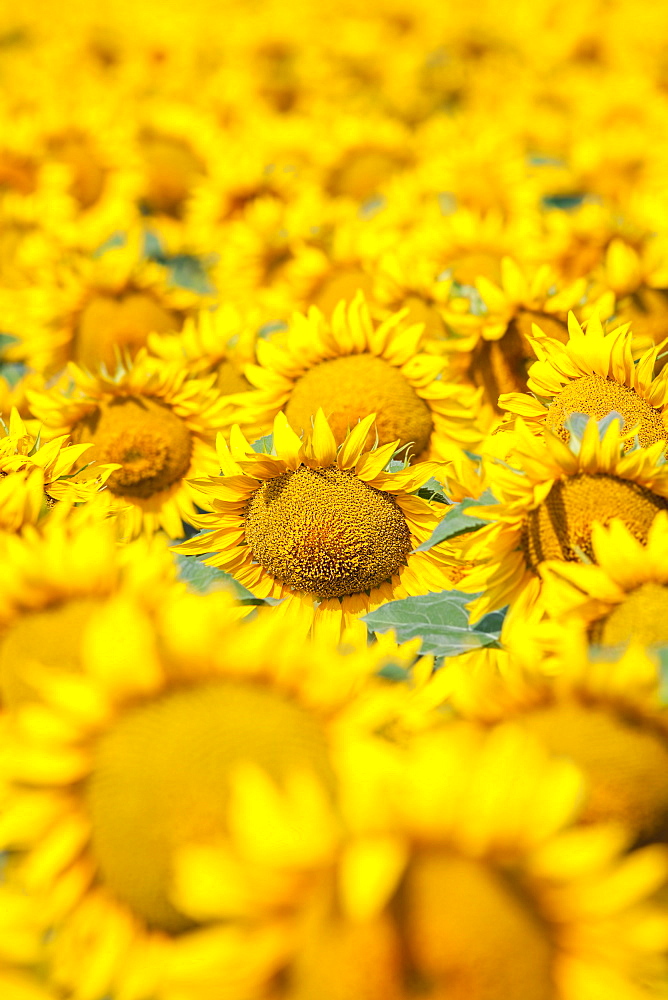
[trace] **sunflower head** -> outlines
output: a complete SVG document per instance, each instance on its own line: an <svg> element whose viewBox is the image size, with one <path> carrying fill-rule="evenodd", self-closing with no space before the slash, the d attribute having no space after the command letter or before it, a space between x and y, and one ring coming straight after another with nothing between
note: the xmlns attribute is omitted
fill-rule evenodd
<svg viewBox="0 0 668 1000"><path fill-rule="evenodd" d="M122 529L132 537L143 531L150 534L162 527L173 537L183 536L182 520L195 513L187 480L193 476L214 471L217 465L213 444L216 432L228 424L229 407L213 386L213 375L203 379L193 378L181 365L150 358L143 349L135 360L119 368L114 375L89 373L74 365L69 368L76 388L68 400L57 386L49 392L31 394L32 409L54 430L67 430L77 442L87 442L91 457L114 464L109 480L109 490L126 505L120 517Z"/></svg>

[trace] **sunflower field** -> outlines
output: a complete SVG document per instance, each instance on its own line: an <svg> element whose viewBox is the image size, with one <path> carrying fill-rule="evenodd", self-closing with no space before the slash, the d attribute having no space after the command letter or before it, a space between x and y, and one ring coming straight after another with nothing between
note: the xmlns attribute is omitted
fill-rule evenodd
<svg viewBox="0 0 668 1000"><path fill-rule="evenodd" d="M659 0L321 0L34 0L22 5L0 0L0 1000L668 1000L668 4Z"/></svg>

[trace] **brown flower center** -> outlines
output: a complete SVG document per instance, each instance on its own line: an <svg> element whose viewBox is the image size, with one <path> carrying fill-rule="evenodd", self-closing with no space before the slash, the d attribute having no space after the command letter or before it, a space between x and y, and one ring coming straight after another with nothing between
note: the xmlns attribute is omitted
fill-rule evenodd
<svg viewBox="0 0 668 1000"><path fill-rule="evenodd" d="M124 496L147 498L169 488L187 473L190 463L192 444L190 433L184 422L165 405L152 398L125 396L100 405L98 409L75 425L73 436L79 441L92 441L94 446L86 455L87 460L94 459L103 463L119 463L123 467L110 475L108 487L115 493Z"/></svg>
<svg viewBox="0 0 668 1000"><path fill-rule="evenodd" d="M627 431L638 425L638 437L641 447L647 447L661 440L666 440L668 434L660 412L653 407L632 388L598 375L589 375L578 379L565 386L555 397L550 405L545 425L565 441L569 441L570 435L565 426L566 419L574 413L582 413L600 420L613 410L619 412L624 419L623 431ZM629 450L634 444L628 441L624 449Z"/></svg>
<svg viewBox="0 0 668 1000"><path fill-rule="evenodd" d="M587 776L589 788L585 810L582 817L585 822L621 821L639 837L665 837L668 818L668 747L658 732L646 723L625 717L612 706L590 706L572 703L551 706L532 711L525 718L526 725L555 753L571 757Z"/></svg>
<svg viewBox="0 0 668 1000"><path fill-rule="evenodd" d="M295 589L326 598L347 596L370 590L391 579L404 563L412 547L411 535L401 510L393 497L368 485L350 472L333 467L313 470L303 466L266 482L253 496L246 509L246 539L255 559L276 579Z"/></svg>
<svg viewBox="0 0 668 1000"><path fill-rule="evenodd" d="M491 864L464 858L442 851L425 851L417 856L407 875L403 892L404 931L408 956L416 986L416 994L458 1000L553 1000L555 989L552 973L553 952L548 926L543 923L520 889L504 872Z"/></svg>
<svg viewBox="0 0 668 1000"><path fill-rule="evenodd" d="M591 530L594 520L606 525L614 518L620 518L638 541L646 542L649 528L659 510L668 509L668 501L635 482L601 474L579 474L556 481L546 499L525 517L521 542L528 565L534 571L543 560L550 559L580 561L583 554L590 559L594 558L591 543Z"/></svg>
<svg viewBox="0 0 668 1000"><path fill-rule="evenodd" d="M86 792L92 821L92 851L104 882L115 895L151 926L174 934L189 928L193 923L175 908L169 897L175 851L184 846L217 842L228 833L228 814L231 770L240 762L253 762L280 786L292 772L310 770L330 794L335 786L324 735L319 722L298 706L270 689L235 681L222 681L175 692L127 712L99 739Z"/></svg>
<svg viewBox="0 0 668 1000"><path fill-rule="evenodd" d="M350 428L370 413L376 413L376 427L380 446L399 439L399 447L410 445L410 454L416 457L422 453L428 445L433 426L431 413L426 402L417 395L400 370L383 359L369 354L356 354L324 361L312 368L296 381L285 409L286 418L298 434L311 431L313 417L321 406L338 441L342 442ZM367 446L374 442L375 431L371 431Z"/></svg>
<svg viewBox="0 0 668 1000"><path fill-rule="evenodd" d="M82 366L94 370L103 363L110 372L115 370L117 362L114 347L124 349L134 356L145 343L150 332L167 333L177 329L180 321L176 313L166 308L147 292L130 289L120 294L114 295L98 292L90 298L79 315L75 328L72 347L72 359Z"/></svg>

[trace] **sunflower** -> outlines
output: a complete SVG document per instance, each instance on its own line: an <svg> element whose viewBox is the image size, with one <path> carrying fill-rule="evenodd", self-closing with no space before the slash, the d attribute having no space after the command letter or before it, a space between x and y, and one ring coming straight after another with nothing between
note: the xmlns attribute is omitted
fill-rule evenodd
<svg viewBox="0 0 668 1000"><path fill-rule="evenodd" d="M187 479L217 472L219 467L213 444L216 432L228 424L226 400L213 388L214 377L194 379L177 363L169 364L150 357L143 348L133 362L119 366L115 375L87 372L70 362L68 369L75 388L68 399L58 384L48 391L29 393L33 411L53 433L70 433L75 440L92 443L89 458L114 462L119 466L108 479L109 491L125 505L118 518L121 529L130 537L163 529L172 539L184 536L182 518L191 519L195 512L192 491Z"/></svg>
<svg viewBox="0 0 668 1000"><path fill-rule="evenodd" d="M620 433L620 420L598 422L590 417L581 439L572 434L568 445L547 429L542 440L535 437L519 417L515 429L515 444L504 463L487 463L488 483L498 502L488 507L475 507L475 515L496 522L451 543L467 559L477 563L458 585L469 593L485 592L470 606L475 618L516 601L523 595L530 602L539 591L539 566L546 560L580 561L593 558L591 539L593 521L607 524L614 518L620 518L639 541L645 541L655 515L668 507L668 467L661 463L666 441L625 451L628 439Z"/></svg>
<svg viewBox="0 0 668 1000"><path fill-rule="evenodd" d="M421 457L448 458L462 447L473 447L480 443L482 435L476 424L478 392L444 382L438 377L445 364L444 359L423 353L423 325L404 325L405 312L396 313L378 325L374 324L363 296L359 294L350 305L338 304L330 323L319 310L311 309L307 315L295 314L287 334L276 343L259 340L257 345L258 365L246 367L246 374L257 390L243 399L237 419L258 435L268 432L276 414L283 411L291 427L299 434L310 430L316 409L321 406L339 443L356 422L374 411L379 444L383 446L398 439L399 446L415 459Z"/></svg>
<svg viewBox="0 0 668 1000"><path fill-rule="evenodd" d="M462 366L465 379L483 388L487 403L496 409L500 394L524 389L526 385L526 369L534 358L530 337L533 324L541 325L557 342L567 339L566 314L583 300L587 289L587 283L584 278L560 288L557 276L547 264L536 268L521 267L512 257L504 257L501 262L501 286L481 275L474 283L488 311L481 314L470 338L452 340L449 345L454 352L452 362L457 370Z"/></svg>
<svg viewBox="0 0 668 1000"><path fill-rule="evenodd" d="M648 645L668 645L667 613L668 609L668 514L662 511L657 514L648 531L646 544L642 544L622 521L614 520L606 527L598 523L593 525L591 541L595 565L545 562L540 571L544 582L543 603L551 619L568 621L571 626L580 622L594 644L609 647L630 641Z"/></svg>
<svg viewBox="0 0 668 1000"><path fill-rule="evenodd" d="M134 233L123 246L116 246L97 256L75 253L59 259L41 273L35 287L4 291L2 300L4 327L18 341L6 351L7 358L23 360L36 371L49 375L60 371L69 360L96 371L103 364L110 370L115 368L120 352L135 354L145 343L149 333L177 332L186 316L202 306L202 297L194 292L171 285L167 268L143 257L140 233Z"/></svg>
<svg viewBox="0 0 668 1000"><path fill-rule="evenodd" d="M252 388L244 374L245 365L255 361L255 349L257 317L244 317L236 307L226 302L215 310L202 310L195 316L187 318L179 334L149 334L147 345L150 353L172 363L177 361L186 366L193 375L201 376L215 373L217 390L224 396L246 392Z"/></svg>
<svg viewBox="0 0 668 1000"><path fill-rule="evenodd" d="M581 776L570 761L550 757L537 740L517 726L505 725L488 734L469 724L455 723L413 741L402 760L380 767L372 755L351 756L350 767L356 769L359 797L355 833L338 866L338 888L305 925L281 1000L363 997L367 1000L401 1000L420 995L487 1000L577 1000L606 995L635 1000L656 995L639 984L666 971L662 954L668 936L668 915L651 901L651 894L664 883L668 869L664 850L651 846L623 858L624 837L612 827L573 828L584 788Z"/></svg>
<svg viewBox="0 0 668 1000"><path fill-rule="evenodd" d="M548 637L519 623L506 636L508 650L495 659L472 654L448 659L442 672L450 675L440 700L466 719L493 726L509 719L533 733L551 752L574 761L587 778L586 796L580 822L614 822L625 827L632 842L668 841L668 718L661 689L661 674L656 659L636 642L618 657L591 654L585 633L568 622L562 625L556 641L554 627Z"/></svg>
<svg viewBox="0 0 668 1000"><path fill-rule="evenodd" d="M27 892L49 928L45 957L50 981L78 1000L113 996L197 999L209 993L233 1000L260 995L260 984L268 981L294 948L295 918L328 876L342 837L342 784L337 773L354 742L371 740L370 730L385 719L384 687L372 677L383 659L371 648L343 654L319 643L307 644L274 619L248 626L234 622L238 611L229 595L171 595L157 620L150 618L131 600L117 594L92 617L80 650L82 672L75 677L44 670L34 659L26 662L41 701L14 709L3 736L3 774L10 782L0 826L0 842L16 850L10 865L13 882Z"/></svg>
<svg viewBox="0 0 668 1000"><path fill-rule="evenodd" d="M46 516L54 516L54 509L64 516L76 504L88 504L99 518L120 510L122 505L113 501L105 487L118 465L92 461L80 469L82 455L89 451L91 446L87 444L68 444L68 434L42 444L39 428L36 433L29 430L17 410L12 408L8 428L3 422L4 436L0 437L0 526L4 531L15 532L27 524L36 524Z"/></svg>
<svg viewBox="0 0 668 1000"><path fill-rule="evenodd" d="M599 318L595 316L587 323L586 332L571 313L568 320L568 339L563 342L535 327L532 340L538 359L529 370L528 388L536 395L510 393L501 397L500 404L505 410L545 426L566 441L570 435L565 423L573 413L583 413L598 419L614 410L622 416L624 431L636 430L640 444L646 447L668 438L668 370L653 377L659 348L650 348L635 363L633 355L633 334L626 325L606 333Z"/></svg>
<svg viewBox="0 0 668 1000"><path fill-rule="evenodd" d="M184 590L186 585L176 582L175 563L163 540L141 538L122 546L118 546L117 531L113 521L92 520L84 507L63 520L49 520L40 531L28 524L19 535L0 535L0 547L4 571L0 585L0 692L4 706L10 706L35 695L21 669L26 660L34 659L55 670L79 671L79 647L90 620L109 595L121 593L151 614L173 589Z"/></svg>
<svg viewBox="0 0 668 1000"><path fill-rule="evenodd" d="M213 553L205 562L229 572L258 597L280 599L283 605L271 614L289 617L298 630L329 631L337 640L342 631L365 638L367 630L358 618L384 603L404 596L448 589L451 585L448 559L436 554L413 550L430 535L439 519L429 502L411 494L438 470L436 463L424 463L393 473L383 471L396 449L397 441L365 452L365 442L376 417L373 413L358 423L339 447L322 410L317 411L312 436L301 441L281 412L274 419L273 441L276 455L255 453L236 426L231 433L231 451L220 437L219 454L223 477L196 480L192 484L202 495L201 504L213 511L194 518L192 524L206 530L178 547L178 551L191 555Z"/></svg>

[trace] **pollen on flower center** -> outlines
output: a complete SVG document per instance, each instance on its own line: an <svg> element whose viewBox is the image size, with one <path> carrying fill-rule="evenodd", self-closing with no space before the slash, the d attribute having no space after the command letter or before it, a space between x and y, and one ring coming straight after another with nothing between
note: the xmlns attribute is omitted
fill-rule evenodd
<svg viewBox="0 0 668 1000"><path fill-rule="evenodd" d="M668 437L668 433L660 413L638 394L633 388L596 375L588 375L571 382L562 389L550 405L546 420L546 426L564 440L568 441L570 435L564 424L568 417L577 412L601 419L613 410L619 412L624 419L623 432L638 426L638 437L641 447L647 447ZM626 450L632 447L632 442L626 442Z"/></svg>
<svg viewBox="0 0 668 1000"><path fill-rule="evenodd" d="M178 328L179 322L178 317L146 292L129 289L125 293L114 295L98 292L85 304L78 318L73 340L72 357L78 364L94 370L102 364L113 371L117 362L115 347L129 351L133 356L145 343L150 332L167 333Z"/></svg>
<svg viewBox="0 0 668 1000"><path fill-rule="evenodd" d="M417 456L427 447L433 427L431 413L425 401L419 397L399 370L383 359L369 354L357 354L324 361L308 371L296 382L285 410L286 417L297 433L310 432L313 417L318 408L322 408L337 439L342 441L348 430L369 413L377 413L376 423L380 446L398 439L401 447L412 443L411 454Z"/></svg>
<svg viewBox="0 0 668 1000"><path fill-rule="evenodd" d="M105 886L150 926L175 934L189 928L193 923L175 908L169 897L175 851L185 846L218 842L228 831L230 777L238 763L251 762L261 768L280 787L291 772L308 770L321 782L326 794L333 794L334 782L323 731L317 720L277 693L257 685L227 680L179 690L129 711L99 739L86 792L92 823L92 852Z"/></svg>
<svg viewBox="0 0 668 1000"><path fill-rule="evenodd" d="M614 518L622 519L631 533L641 542L646 542L650 526L659 510L668 509L668 501L635 482L601 474L580 474L556 481L545 500L536 508L528 513L524 522L521 542L529 568L534 569L547 558L578 562L583 554L592 559L591 531L594 520L607 525Z"/></svg>
<svg viewBox="0 0 668 1000"><path fill-rule="evenodd" d="M548 706L528 713L522 720L554 753L571 757L584 772L588 779L589 791L582 819L586 822L621 822L643 838L664 836L668 819L668 747L658 732L649 726L617 713L612 706L587 706L574 703Z"/></svg>
<svg viewBox="0 0 668 1000"><path fill-rule="evenodd" d="M606 618L595 624L592 634L592 640L599 644L610 646L626 643L629 639L636 640L646 645L659 644L663 645L668 644L668 587L655 582L646 582L628 594L623 601L610 612Z"/></svg>
<svg viewBox="0 0 668 1000"><path fill-rule="evenodd" d="M120 463L122 468L114 472L108 480L109 488L116 494L145 498L166 489L183 477L189 468L192 444L190 433L184 422L166 406L151 398L125 396L103 404L95 411L76 425L74 437L81 441L92 441L94 446L86 457L105 463Z"/></svg>
<svg viewBox="0 0 668 1000"><path fill-rule="evenodd" d="M364 483L352 473L333 467L313 470L303 466L266 482L252 497L246 509L246 540L256 560L278 580L294 588L323 598L342 597L367 591L391 579L405 561L412 548L410 532L404 517L394 498Z"/></svg>
<svg viewBox="0 0 668 1000"><path fill-rule="evenodd" d="M552 1000L555 991L552 976L552 947L548 926L541 921L527 897L500 871L485 863L434 850L421 852L409 870L403 892L404 933L410 964L419 980L430 985L429 995L477 1000Z"/></svg>

